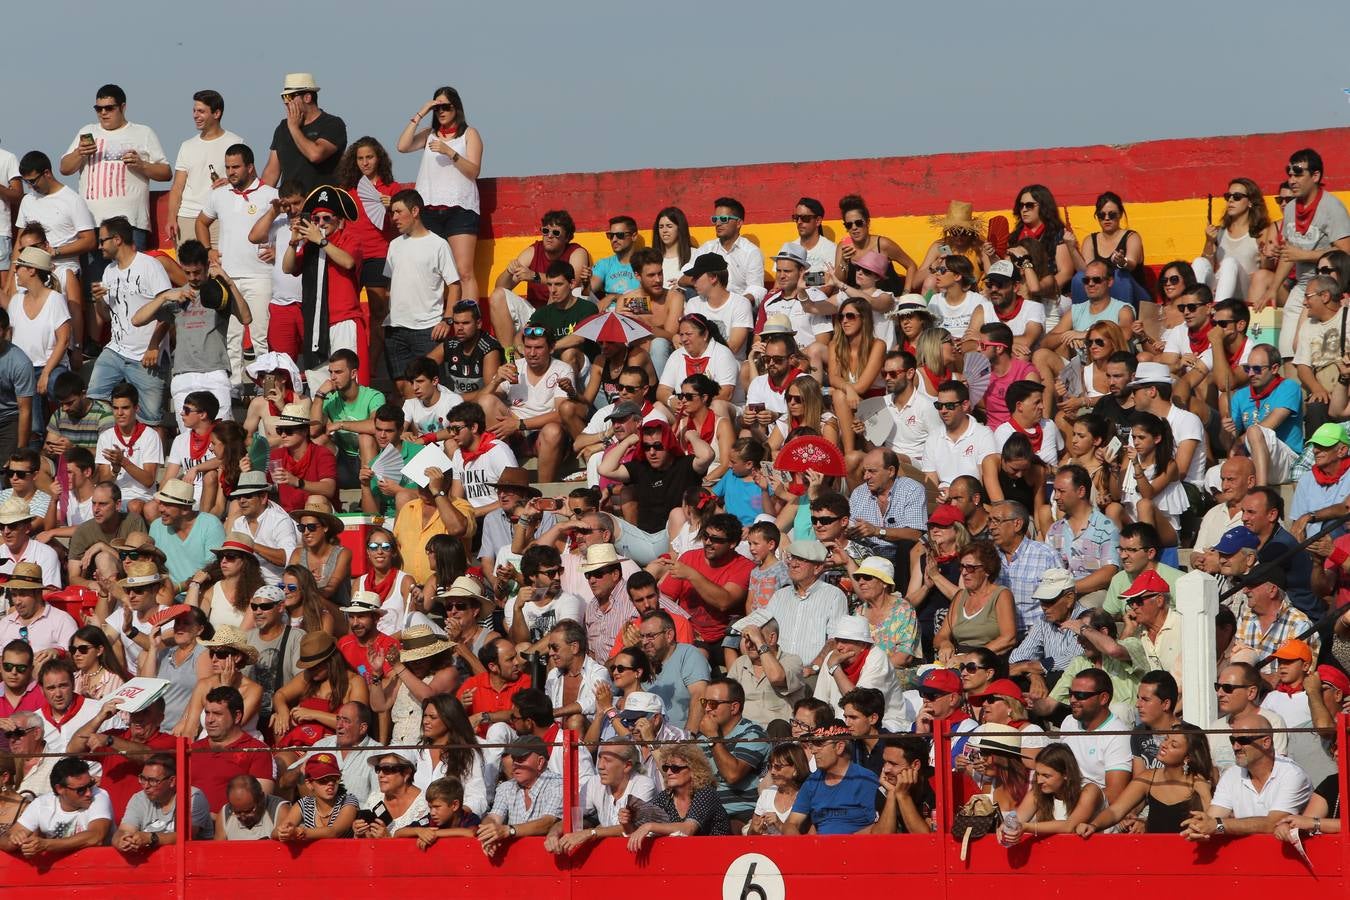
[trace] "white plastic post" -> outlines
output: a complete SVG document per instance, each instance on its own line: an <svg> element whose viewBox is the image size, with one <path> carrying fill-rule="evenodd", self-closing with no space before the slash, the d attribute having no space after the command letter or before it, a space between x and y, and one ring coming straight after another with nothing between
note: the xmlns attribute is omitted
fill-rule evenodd
<svg viewBox="0 0 1350 900"><path fill-rule="evenodd" d="M1213 686L1217 674L1215 617L1218 609L1218 584L1208 573L1193 571L1180 577L1176 584L1176 609L1182 618L1182 694L1185 720L1203 729L1212 728L1218 720L1217 701Z"/></svg>

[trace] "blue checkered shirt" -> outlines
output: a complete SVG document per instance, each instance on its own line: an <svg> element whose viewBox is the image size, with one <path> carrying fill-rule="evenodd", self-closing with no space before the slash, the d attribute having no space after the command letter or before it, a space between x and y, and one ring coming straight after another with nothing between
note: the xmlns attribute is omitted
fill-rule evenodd
<svg viewBox="0 0 1350 900"><path fill-rule="evenodd" d="M997 583L1010 589L1014 597L1018 634L1024 634L1043 617L1039 602L1031 596L1047 570L1062 567L1062 562L1058 553L1049 545L1024 537L1011 558L1001 549L997 550L1003 567Z"/></svg>

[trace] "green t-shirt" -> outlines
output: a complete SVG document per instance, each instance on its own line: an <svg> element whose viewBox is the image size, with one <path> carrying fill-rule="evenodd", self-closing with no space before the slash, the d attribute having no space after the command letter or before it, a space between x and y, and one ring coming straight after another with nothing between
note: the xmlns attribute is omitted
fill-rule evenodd
<svg viewBox="0 0 1350 900"><path fill-rule="evenodd" d="M325 416L329 422L341 422L362 421L372 418L376 410L386 402L383 393L368 386L359 386L356 400L347 402L340 392L334 391L324 400L322 408ZM336 432L333 437L335 443L345 455L356 457L358 453L358 435L346 432Z"/></svg>
<svg viewBox="0 0 1350 900"><path fill-rule="evenodd" d="M1133 580L1133 576L1128 575L1123 569L1114 576L1108 585L1106 597L1102 608L1114 617L1119 618L1123 617L1125 610L1125 605L1119 596L1129 587ZM1177 581L1183 573L1179 570L1166 564L1158 563L1157 572L1170 587L1169 603L1174 609L1175 605L1176 587Z"/></svg>
<svg viewBox="0 0 1350 900"><path fill-rule="evenodd" d="M565 309L555 304L548 304L537 309L529 320L528 325L541 326L549 330L554 343L571 333L576 324L598 313L597 307L589 300L580 299Z"/></svg>
<svg viewBox="0 0 1350 900"><path fill-rule="evenodd" d="M377 479L372 476L370 486L380 514L390 519L396 515L395 497L384 495L378 486ZM405 464L409 462L424 446L420 443L403 440L400 447L400 454ZM399 481L399 486L412 488L417 486L407 478L401 477Z"/></svg>

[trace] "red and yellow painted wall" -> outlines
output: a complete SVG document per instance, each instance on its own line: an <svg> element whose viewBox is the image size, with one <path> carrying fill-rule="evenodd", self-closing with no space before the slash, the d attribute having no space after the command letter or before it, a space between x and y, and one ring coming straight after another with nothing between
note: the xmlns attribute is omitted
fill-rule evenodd
<svg viewBox="0 0 1350 900"><path fill-rule="evenodd" d="M1201 252L1206 221L1206 195L1215 194L1215 217L1222 215L1222 195L1232 177L1252 177L1270 197L1281 180L1290 152L1313 146L1324 157L1327 186L1349 203L1350 192L1338 188L1350 183L1350 127L1286 133L1154 141L1132 144L685 169L654 169L481 180L483 224L476 269L484 292L513 256L537 239L540 215L547 209L567 208L578 225L577 239L597 260L611 253L603 234L610 215L631 214L647 238L657 212L666 205L680 206L689 218L696 244L714 236L708 220L716 196L733 195L747 207L744 234L771 257L783 243L797 238L790 217L796 200L803 195L819 199L827 207L826 235L836 241L841 234L836 201L847 193L862 193L873 215L872 232L894 238L917 261L938 233L929 217L945 214L950 199L972 202L979 217L1002 214L1015 224L1010 209L1019 188L1037 181L1050 187L1080 238L1096 230L1092 205L1099 192L1112 189L1126 201L1127 226L1143 235L1147 263L1155 265L1177 258L1190 260ZM162 224L166 198L159 196L156 211Z"/></svg>

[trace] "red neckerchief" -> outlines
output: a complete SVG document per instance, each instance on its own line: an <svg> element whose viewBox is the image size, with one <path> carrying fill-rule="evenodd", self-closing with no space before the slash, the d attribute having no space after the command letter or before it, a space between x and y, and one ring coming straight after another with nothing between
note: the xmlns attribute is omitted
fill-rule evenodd
<svg viewBox="0 0 1350 900"><path fill-rule="evenodd" d="M189 432L190 442L190 451L189 455L190 459L197 460L202 459L210 449L211 438L215 423L212 422L205 433L199 438L195 431Z"/></svg>
<svg viewBox="0 0 1350 900"><path fill-rule="evenodd" d="M933 396L936 396L940 384L952 378L952 374L950 370L945 371L941 376L933 372L925 365L920 367L921 371L926 379L931 383Z"/></svg>
<svg viewBox="0 0 1350 900"><path fill-rule="evenodd" d="M1277 685L1275 689L1279 692L1291 696L1304 691L1303 682L1295 682L1287 684L1283 683Z"/></svg>
<svg viewBox="0 0 1350 900"><path fill-rule="evenodd" d="M59 719L52 718L52 710L49 704L44 704L42 708L42 715L45 720L52 724L55 728L59 729L70 721L81 709L85 701L85 696L78 694L74 694L71 705L64 716Z"/></svg>
<svg viewBox="0 0 1350 900"><path fill-rule="evenodd" d="M281 415L281 409L269 399L267 401L270 414L275 417ZM293 402L295 397L294 391L287 387L283 399L283 404L289 404Z"/></svg>
<svg viewBox="0 0 1350 900"><path fill-rule="evenodd" d="M1188 338L1191 351L1196 354L1202 354L1210 345L1208 336L1213 326L1212 320L1207 320L1198 330L1194 331L1188 329Z"/></svg>
<svg viewBox="0 0 1350 900"><path fill-rule="evenodd" d="M441 129L438 125L435 129L435 133L440 137L447 137L452 138L457 136L458 129L457 125L452 125L447 129Z"/></svg>
<svg viewBox="0 0 1350 900"><path fill-rule="evenodd" d="M1012 727L1018 730L1023 730L1030 724L1029 720L1010 720L1008 724Z"/></svg>
<svg viewBox="0 0 1350 900"><path fill-rule="evenodd" d="M1236 368L1247 343L1247 336L1244 334L1236 350L1232 353L1226 356L1231 370Z"/></svg>
<svg viewBox="0 0 1350 900"><path fill-rule="evenodd" d="M641 411L644 419L649 415L650 415L654 408L654 402L649 400L644 403Z"/></svg>
<svg viewBox="0 0 1350 900"><path fill-rule="evenodd" d="M241 191L231 188L231 192L242 198L246 202L251 194L261 189L265 184L258 179L257 185L251 189L247 188Z"/></svg>
<svg viewBox="0 0 1350 900"><path fill-rule="evenodd" d="M1298 233L1303 234L1307 232L1317 211L1323 192L1319 186L1314 198L1307 204L1300 200L1295 200L1295 225Z"/></svg>
<svg viewBox="0 0 1350 900"><path fill-rule="evenodd" d="M1021 230L1018 236L1018 240L1035 239L1040 239L1044 234L1046 230L1046 225L1044 221L1035 226L1022 225Z"/></svg>
<svg viewBox="0 0 1350 900"><path fill-rule="evenodd" d="M780 386L775 386L771 376L767 376L766 380L770 388L775 392L779 394L783 394L789 385L795 382L795 380L803 374L799 369L792 367L786 374Z"/></svg>
<svg viewBox="0 0 1350 900"><path fill-rule="evenodd" d="M1336 484L1345 474L1350 468L1350 457L1338 461L1336 472L1331 475L1325 474L1320 466L1314 466L1311 471L1317 484L1324 486L1331 486Z"/></svg>
<svg viewBox="0 0 1350 900"><path fill-rule="evenodd" d="M303 478L308 469L314 453L315 445L311 442L307 442L305 451L298 460L294 459L289 451L283 452L282 457L284 468L291 474Z"/></svg>
<svg viewBox="0 0 1350 900"><path fill-rule="evenodd" d="M124 439L119 426L114 425L114 434L116 439L126 450L129 455L132 451L134 446L145 431L147 427L144 423L138 421L134 424L132 436L128 439Z"/></svg>
<svg viewBox="0 0 1350 900"><path fill-rule="evenodd" d="M474 461L488 452L497 446L498 442L495 434L491 432L484 432L480 436L478 449L473 451L464 449L460 451L466 464Z"/></svg>
<svg viewBox="0 0 1350 900"><path fill-rule="evenodd" d="M908 340L905 340L900 343L900 348L908 352L912 355L917 351L913 342Z"/></svg>
<svg viewBox="0 0 1350 900"><path fill-rule="evenodd" d="M996 306L994 307L997 316L1000 321L1007 322L1013 320L1020 312L1025 301L1024 297L1015 294L1014 300L1006 314Z"/></svg>
<svg viewBox="0 0 1350 900"><path fill-rule="evenodd" d="M545 745L551 748L557 743L558 736L561 729L559 725L555 723L548 730L543 738Z"/></svg>
<svg viewBox="0 0 1350 900"><path fill-rule="evenodd" d="M677 432L681 447L687 452L693 452L684 436L684 432L690 428L696 428L702 441L712 446L715 439L716 417L711 409L707 409L703 425L695 425L691 417L683 415L680 425L688 427L678 427Z"/></svg>
<svg viewBox="0 0 1350 900"><path fill-rule="evenodd" d="M376 594L382 604L390 596L399 571L394 567L389 572L382 580L376 581L373 569L366 574L365 589Z"/></svg>
<svg viewBox="0 0 1350 900"><path fill-rule="evenodd" d="M869 646L851 660L841 665L846 675L851 682L857 685L860 676L864 665L871 651L872 647Z"/></svg>
<svg viewBox="0 0 1350 900"><path fill-rule="evenodd" d="M1025 429L1017 422L1015 418L1011 417L1007 420L1015 431L1026 436L1029 440L1035 452L1039 452L1041 448L1044 438L1044 431L1043 426L1039 423L1031 429Z"/></svg>
<svg viewBox="0 0 1350 900"><path fill-rule="evenodd" d="M710 362L710 356L696 358L686 355L685 361L686 378L705 372Z"/></svg>
<svg viewBox="0 0 1350 900"><path fill-rule="evenodd" d="M1264 391L1259 394L1256 392L1255 388L1249 385L1249 393L1255 407L1254 414L1259 413L1259 404L1275 390L1284 379L1278 375L1273 377L1270 383Z"/></svg>
<svg viewBox="0 0 1350 900"><path fill-rule="evenodd" d="M950 554L942 555L937 555L934 561L938 564L945 564L957 559L960 555L959 551Z"/></svg>

